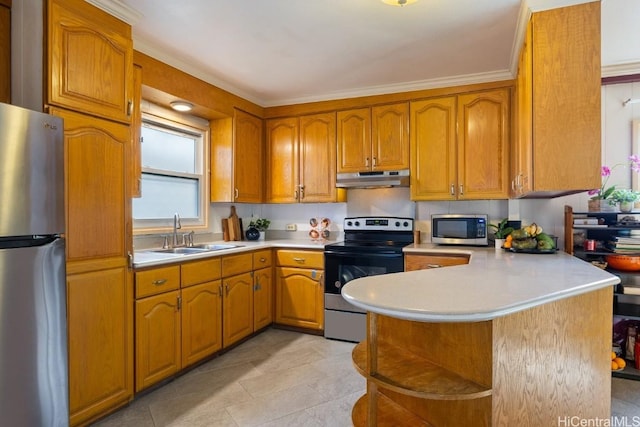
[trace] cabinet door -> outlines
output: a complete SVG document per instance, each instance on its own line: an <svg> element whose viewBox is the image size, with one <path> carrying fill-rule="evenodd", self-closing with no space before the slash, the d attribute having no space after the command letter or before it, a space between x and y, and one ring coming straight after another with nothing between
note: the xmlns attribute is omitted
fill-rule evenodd
<svg viewBox="0 0 640 427"><path fill-rule="evenodd" d="M458 199L507 199L509 190L509 152L510 130L509 122L510 114L510 89L497 89L488 91L459 95L458 100Z"/></svg>
<svg viewBox="0 0 640 427"><path fill-rule="evenodd" d="M518 73L516 81L516 90L515 97L516 101L514 122L516 131L514 135L515 139L513 146L511 181L511 196L518 197L525 195L532 190L532 174L533 170L532 155L533 148L532 143L533 122L532 113L532 29L532 25L530 20L525 35L525 41L519 59Z"/></svg>
<svg viewBox="0 0 640 427"><path fill-rule="evenodd" d="M266 158L267 174L266 201L272 203L294 203L299 200L298 185L299 181L298 144L298 118L270 119L266 124L266 138L267 154Z"/></svg>
<svg viewBox="0 0 640 427"><path fill-rule="evenodd" d="M553 191L559 193L573 193L601 187L600 169L601 165L601 30L601 2L590 2L582 4L533 13L533 70L532 75L533 97L532 111L533 119L533 191Z"/></svg>
<svg viewBox="0 0 640 427"><path fill-rule="evenodd" d="M182 368L186 367L221 349L222 345L222 299L220 293L222 281L218 280L189 287L182 290L181 314L182 318L182 350L181 354Z"/></svg>
<svg viewBox="0 0 640 427"><path fill-rule="evenodd" d="M82 0L48 0L48 39L47 51L50 70L47 86L48 103L122 122L129 123L133 92L133 45L130 26L96 7Z"/></svg>
<svg viewBox="0 0 640 427"><path fill-rule="evenodd" d="M126 265L108 267L102 270L75 274L67 270L67 301L70 425L84 424L112 408L125 404L133 397L133 294L132 281Z"/></svg>
<svg viewBox="0 0 640 427"><path fill-rule="evenodd" d="M326 202L335 202L337 192L336 185L336 116L334 112L300 117L300 201L309 203Z"/></svg>
<svg viewBox="0 0 640 427"><path fill-rule="evenodd" d="M234 127L234 137L233 160L234 168L233 172L234 176L234 201L238 202L253 203L262 203L263 199L263 160L264 156L263 131L263 127L262 120L240 110L235 110Z"/></svg>
<svg viewBox="0 0 640 427"><path fill-rule="evenodd" d="M131 197L138 198L142 196L141 191L141 137L142 115L141 109L142 97L142 68L136 64L133 69L134 70L133 77L134 84L133 95L133 106L131 124L130 162L129 166L131 186Z"/></svg>
<svg viewBox="0 0 640 427"><path fill-rule="evenodd" d="M337 173L345 173L365 171L370 170L372 154L371 151L371 110L367 108L342 111L337 112Z"/></svg>
<svg viewBox="0 0 640 427"><path fill-rule="evenodd" d="M253 275L254 283L254 331L256 331L267 326L273 322L273 298L272 271L271 267L264 268L254 271Z"/></svg>
<svg viewBox="0 0 640 427"><path fill-rule="evenodd" d="M181 330L180 313L178 305L179 291L173 291L137 300L135 304L136 316L136 391L140 391L177 372L181 367Z"/></svg>
<svg viewBox="0 0 640 427"><path fill-rule="evenodd" d="M372 123L372 158L371 165L373 170L383 171L405 169L409 168L409 103L399 103L372 107L371 111Z"/></svg>
<svg viewBox="0 0 640 427"><path fill-rule="evenodd" d="M275 322L280 324L319 330L324 328L324 298L323 271L310 269L279 267L276 270L275 288L276 304Z"/></svg>
<svg viewBox="0 0 640 427"><path fill-rule="evenodd" d="M411 199L416 200L444 200L456 198L457 178L456 123L456 97L444 97L411 102L410 106L411 146Z"/></svg>
<svg viewBox="0 0 640 427"><path fill-rule="evenodd" d="M253 279L250 272L222 279L223 280L223 346L227 347L252 333L253 329Z"/></svg>
<svg viewBox="0 0 640 427"><path fill-rule="evenodd" d="M67 261L83 260L107 257L120 257L127 259L127 242L126 233L130 226L130 206L125 178L130 177L126 172L126 156L129 150L130 138L129 127L127 126L51 107L50 113L64 118L65 161L65 180L67 255Z"/></svg>

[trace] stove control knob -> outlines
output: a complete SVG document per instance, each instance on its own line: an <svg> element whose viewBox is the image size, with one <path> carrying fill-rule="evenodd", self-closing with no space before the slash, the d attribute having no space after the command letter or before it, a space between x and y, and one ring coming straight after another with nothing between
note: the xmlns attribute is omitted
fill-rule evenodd
<svg viewBox="0 0 640 427"><path fill-rule="evenodd" d="M340 281L335 281L334 286L339 289L340 289L342 285Z"/></svg>
<svg viewBox="0 0 640 427"><path fill-rule="evenodd" d="M409 224L406 220L403 224L404 227L408 227L409 225Z"/></svg>
<svg viewBox="0 0 640 427"><path fill-rule="evenodd" d="M400 227L400 222L398 221L396 221L395 224L396 227Z"/></svg>
<svg viewBox="0 0 640 427"><path fill-rule="evenodd" d="M355 224L355 226L359 227L360 225L359 221L356 221Z"/></svg>
<svg viewBox="0 0 640 427"><path fill-rule="evenodd" d="M347 225L350 226L354 225L353 224L352 221L347 221Z"/></svg>

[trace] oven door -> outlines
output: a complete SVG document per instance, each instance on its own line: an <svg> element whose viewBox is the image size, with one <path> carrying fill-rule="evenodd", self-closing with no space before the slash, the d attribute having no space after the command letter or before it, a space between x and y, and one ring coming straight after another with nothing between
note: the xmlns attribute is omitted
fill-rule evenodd
<svg viewBox="0 0 640 427"><path fill-rule="evenodd" d="M341 296L341 290L344 285L352 280L363 277L390 273L401 272L404 268L404 257L402 252L386 253L370 253L362 254L342 252L325 251L325 308L353 311L364 312L363 310L359 309L348 303Z"/></svg>

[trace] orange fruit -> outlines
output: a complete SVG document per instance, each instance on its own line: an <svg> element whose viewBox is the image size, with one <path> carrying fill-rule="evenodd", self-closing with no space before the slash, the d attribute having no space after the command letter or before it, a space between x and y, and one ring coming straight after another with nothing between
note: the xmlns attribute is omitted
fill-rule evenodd
<svg viewBox="0 0 640 427"><path fill-rule="evenodd" d="M621 358L617 357L612 361L615 362L618 366L618 368L625 368L626 364L625 360Z"/></svg>
<svg viewBox="0 0 640 427"><path fill-rule="evenodd" d="M611 354L611 360L613 360L617 358L618 357L616 353L612 351Z"/></svg>
<svg viewBox="0 0 640 427"><path fill-rule="evenodd" d="M613 359L611 362L611 369L613 370L617 370L619 368L617 364Z"/></svg>

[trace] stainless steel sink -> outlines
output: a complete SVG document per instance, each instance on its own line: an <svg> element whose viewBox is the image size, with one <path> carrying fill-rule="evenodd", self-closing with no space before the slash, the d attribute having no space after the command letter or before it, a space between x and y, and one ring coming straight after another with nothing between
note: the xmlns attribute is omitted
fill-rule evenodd
<svg viewBox="0 0 640 427"><path fill-rule="evenodd" d="M178 254L194 254L208 252L208 249L191 247L179 247L177 248L160 249L154 250L149 251L152 252L161 253Z"/></svg>
<svg viewBox="0 0 640 427"><path fill-rule="evenodd" d="M240 247L244 246L242 245L226 244L198 244L193 246L193 249L197 249L209 251L213 251L229 249Z"/></svg>

